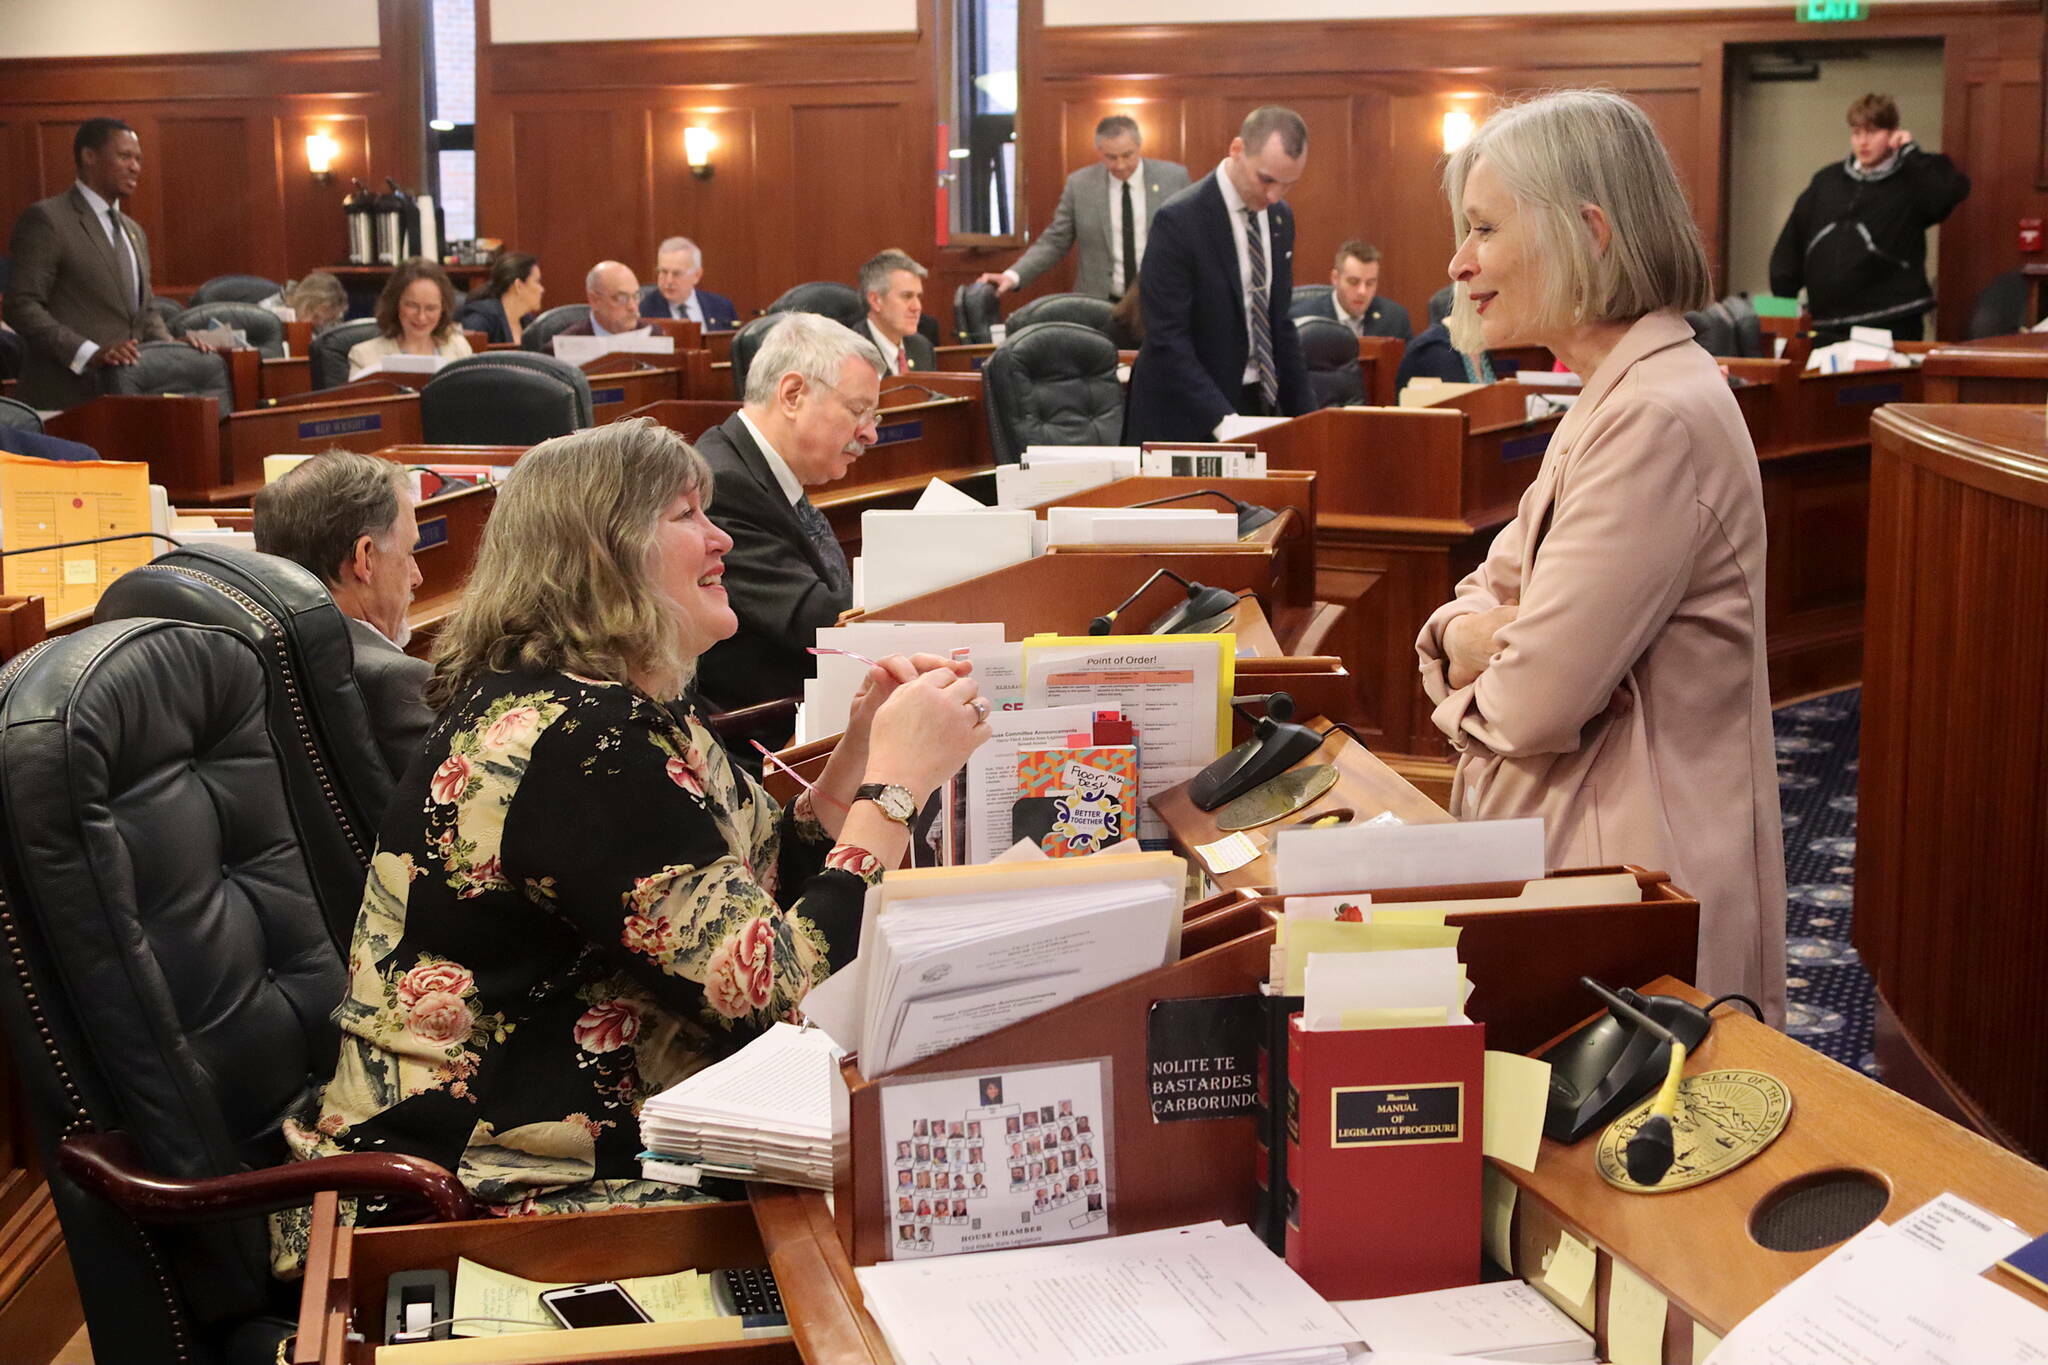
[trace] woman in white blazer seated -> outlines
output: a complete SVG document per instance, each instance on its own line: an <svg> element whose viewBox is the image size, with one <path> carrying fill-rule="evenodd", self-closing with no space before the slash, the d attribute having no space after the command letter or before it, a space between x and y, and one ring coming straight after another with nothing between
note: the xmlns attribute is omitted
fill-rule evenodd
<svg viewBox="0 0 2048 1365"><path fill-rule="evenodd" d="M440 266L423 258L412 258L395 268L380 296L374 313L380 334L351 348L347 357L350 378L379 366L385 357L400 354L457 358L472 355L472 348L456 321L453 286Z"/></svg>

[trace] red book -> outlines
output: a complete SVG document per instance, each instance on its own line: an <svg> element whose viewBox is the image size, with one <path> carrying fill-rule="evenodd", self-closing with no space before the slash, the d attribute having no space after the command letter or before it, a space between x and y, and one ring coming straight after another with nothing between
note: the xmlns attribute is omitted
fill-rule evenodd
<svg viewBox="0 0 2048 1365"><path fill-rule="evenodd" d="M1483 1024L1309 1032L1298 1014L1288 1021L1286 1260L1309 1285L1329 1300L1373 1298L1475 1284L1479 1281L1482 1172L1484 1031Z"/></svg>

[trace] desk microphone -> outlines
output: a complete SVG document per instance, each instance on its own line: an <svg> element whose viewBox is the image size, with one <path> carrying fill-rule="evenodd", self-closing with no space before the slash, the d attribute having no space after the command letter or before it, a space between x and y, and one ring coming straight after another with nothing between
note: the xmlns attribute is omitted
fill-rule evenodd
<svg viewBox="0 0 2048 1365"><path fill-rule="evenodd" d="M1212 497L1231 503L1237 514L1237 533L1240 540L1277 518L1278 512L1269 507L1244 501L1216 489L1201 489L1137 503L1130 505L1137 508L1152 507L1199 497Z"/></svg>
<svg viewBox="0 0 2048 1365"><path fill-rule="evenodd" d="M920 390L930 398L942 400L957 397L957 395L947 394L930 386L904 376L891 376L901 382L892 385L884 392L883 396L909 389ZM885 410L878 407L877 412Z"/></svg>
<svg viewBox="0 0 2048 1365"><path fill-rule="evenodd" d="M1233 616L1239 597L1226 589L1204 586L1163 568L1156 571L1114 608L1092 619L1088 629L1090 635L1107 635L1121 613L1163 577L1170 578L1187 589L1187 599L1153 622L1146 634L1211 633Z"/></svg>
<svg viewBox="0 0 2048 1365"><path fill-rule="evenodd" d="M182 542L170 536L152 532L126 533L88 539L59 542L0 551L0 557L46 552L61 549L74 548L130 539L151 539L162 540L177 548L182 548Z"/></svg>
<svg viewBox="0 0 2048 1365"><path fill-rule="evenodd" d="M1668 1070L1646 1119L1626 1145L1623 1157L1630 1178L1643 1187L1655 1186L1669 1170L1675 1159L1673 1120L1687 1050L1685 1045L1672 1031L1620 995L1590 977L1581 976L1580 984L1603 1000L1614 1014L1631 1022L1646 1033L1670 1046Z"/></svg>

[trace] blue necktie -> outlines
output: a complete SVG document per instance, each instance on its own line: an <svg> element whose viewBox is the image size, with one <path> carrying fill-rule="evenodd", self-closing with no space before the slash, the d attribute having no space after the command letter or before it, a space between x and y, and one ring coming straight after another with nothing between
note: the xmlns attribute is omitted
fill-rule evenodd
<svg viewBox="0 0 2048 1365"><path fill-rule="evenodd" d="M844 553L828 521L806 497L801 497L791 506L797 521L816 551L823 566L828 584L837 592L844 592L851 582Z"/></svg>

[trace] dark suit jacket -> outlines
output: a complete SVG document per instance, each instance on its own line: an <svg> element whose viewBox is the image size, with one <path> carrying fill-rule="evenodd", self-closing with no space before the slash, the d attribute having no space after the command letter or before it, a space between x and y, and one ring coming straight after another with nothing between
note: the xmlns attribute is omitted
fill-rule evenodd
<svg viewBox="0 0 2048 1365"><path fill-rule="evenodd" d="M712 647L699 662L698 687L714 709L727 710L800 694L812 671L806 649L815 644L818 629L832 625L851 604L850 590L835 590L825 577L825 567L799 524L793 508L737 413L695 443L715 474L711 519L733 537L734 546L726 555L725 587L739 623L735 636Z"/></svg>
<svg viewBox="0 0 2048 1365"><path fill-rule="evenodd" d="M736 308L727 297L699 288L695 291L698 302L704 313L706 330L729 330L737 328L739 324ZM658 285L650 284L641 288L638 314L643 318L668 319L677 317L665 298L661 296Z"/></svg>
<svg viewBox="0 0 2048 1365"><path fill-rule="evenodd" d="M1249 351L1243 295L1232 233L1222 192L1214 172L1162 205L1151 228L1139 276L1145 340L1132 369L1124 435L1126 445L1153 440L1210 440L1217 421L1237 410ZM1292 417L1316 410L1295 328L1286 324L1291 303L1294 224L1291 210L1283 203L1271 206L1268 316L1280 324L1271 328L1280 412Z"/></svg>
<svg viewBox="0 0 2048 1365"><path fill-rule="evenodd" d="M1376 337L1394 337L1406 341L1413 335L1409 316L1403 305L1383 297L1377 297L1369 307L1363 323L1362 335ZM1331 310L1333 317L1336 311L1334 301Z"/></svg>
<svg viewBox="0 0 2048 1365"><path fill-rule="evenodd" d="M354 672L385 764L395 781L401 777L421 748L436 716L422 701L422 691L433 672L431 663L406 655L371 625L354 618L347 618L354 654Z"/></svg>
<svg viewBox="0 0 2048 1365"><path fill-rule="evenodd" d="M483 332L487 343L509 344L513 339L507 314L501 297L470 300L458 314L458 325L465 329Z"/></svg>
<svg viewBox="0 0 2048 1365"><path fill-rule="evenodd" d="M910 372L931 372L937 369L935 349L931 341L920 333L913 333L903 339L903 345ZM882 345L869 325L864 324L854 329L856 333L881 349ZM884 359L893 364L893 355L885 352Z"/></svg>
<svg viewBox="0 0 2048 1365"><path fill-rule="evenodd" d="M1416 377L1433 377L1450 383L1492 382L1494 378L1489 361L1482 365L1476 364L1452 346L1446 324L1440 320L1410 340L1403 354L1397 373L1397 392Z"/></svg>
<svg viewBox="0 0 2048 1365"><path fill-rule="evenodd" d="M134 253L141 284L137 297L125 297L124 266L93 211L75 185L64 193L32 204L16 223L10 248L11 277L0 315L27 343L27 355L14 397L41 409L65 408L87 401L101 392L98 374L89 367L83 375L71 373L70 365L81 344L89 339L104 348L130 340L171 340L163 319L146 304L151 267L147 239L140 226L124 214L118 217Z"/></svg>

